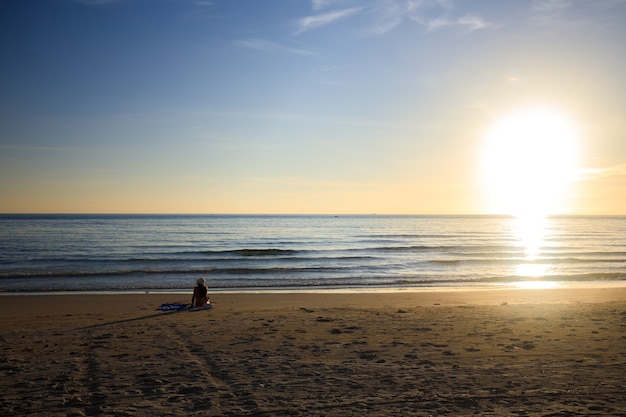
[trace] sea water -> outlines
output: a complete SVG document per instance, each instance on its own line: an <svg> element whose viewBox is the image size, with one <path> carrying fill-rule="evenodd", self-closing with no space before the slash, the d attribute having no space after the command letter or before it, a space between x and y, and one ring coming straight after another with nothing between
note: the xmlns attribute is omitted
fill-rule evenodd
<svg viewBox="0 0 626 417"><path fill-rule="evenodd" d="M626 216L572 216L550 217L533 229L512 217L502 216L320 215L0 215L0 292L75 291L141 291L190 289L198 277L205 277L211 289L224 290L399 288L500 285L516 282L626 282Z"/></svg>

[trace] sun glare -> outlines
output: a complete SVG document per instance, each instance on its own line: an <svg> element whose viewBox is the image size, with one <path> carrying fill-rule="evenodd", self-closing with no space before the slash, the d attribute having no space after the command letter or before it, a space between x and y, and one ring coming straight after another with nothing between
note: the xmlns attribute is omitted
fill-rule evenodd
<svg viewBox="0 0 626 417"><path fill-rule="evenodd" d="M484 180L488 193L490 211L501 214L511 214L524 219L541 218L548 214L568 212L563 203L568 187L574 177L577 157L577 137L575 128L565 115L551 109L537 108L518 112L498 121L488 133L482 161Z"/></svg>
<svg viewBox="0 0 626 417"><path fill-rule="evenodd" d="M547 215L568 212L567 207L563 203L570 184L574 178L577 161L577 134L573 124L562 114L553 110L540 108L530 110L520 111L498 121L488 133L482 163L485 184L487 188L490 208L494 213L514 215L516 220L514 233L524 251L525 259L518 267L515 274L521 277L531 277L538 278L545 275L550 266L537 262L545 236Z"/></svg>

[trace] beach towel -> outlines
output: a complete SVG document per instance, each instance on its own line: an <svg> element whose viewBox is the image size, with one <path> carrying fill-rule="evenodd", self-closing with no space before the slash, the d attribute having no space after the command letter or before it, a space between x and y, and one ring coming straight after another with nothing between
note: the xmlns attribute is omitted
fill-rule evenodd
<svg viewBox="0 0 626 417"><path fill-rule="evenodd" d="M157 308L157 310L166 311L179 311L184 310L188 308L187 304L173 303L165 303L163 304Z"/></svg>

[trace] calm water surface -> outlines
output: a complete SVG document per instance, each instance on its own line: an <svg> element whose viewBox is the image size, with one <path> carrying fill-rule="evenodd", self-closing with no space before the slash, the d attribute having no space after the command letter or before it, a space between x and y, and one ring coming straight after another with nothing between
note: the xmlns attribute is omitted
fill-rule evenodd
<svg viewBox="0 0 626 417"><path fill-rule="evenodd" d="M559 282L626 281L626 217L554 217L546 220L539 228L521 225L515 218L494 216L341 216L147 215L0 215L0 292L93 290L98 291L139 290L174 290L191 288L198 277L204 276L213 289L362 288L476 285L498 285L521 281Z"/></svg>

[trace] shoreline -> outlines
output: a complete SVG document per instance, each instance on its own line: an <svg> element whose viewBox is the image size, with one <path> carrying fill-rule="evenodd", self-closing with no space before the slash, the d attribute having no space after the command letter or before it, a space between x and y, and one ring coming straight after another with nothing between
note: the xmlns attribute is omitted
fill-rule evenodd
<svg viewBox="0 0 626 417"><path fill-rule="evenodd" d="M298 294L305 293L318 294L387 293L444 292L524 290L573 289L626 288L626 280L586 281L555 281L533 280L521 280L510 282L492 283L488 284L482 283L469 283L462 285L455 283L448 285L396 286L325 287L295 287L279 288L275 287L223 288L209 288L211 293L220 294ZM121 290L53 290L31 291L0 291L0 297L7 296L42 296L65 295L117 295L164 294L185 294L192 290L188 288L178 289L143 289Z"/></svg>
<svg viewBox="0 0 626 417"><path fill-rule="evenodd" d="M295 309L303 305L315 305L327 308L365 308L375 310L392 305L401 308L413 306L426 307L446 305L471 305L476 306L511 305L558 304L585 303L594 304L608 302L626 302L626 286L614 287L587 287L529 288L454 288L419 291L319 291L282 292L278 291L218 292L209 290L209 295L216 311L226 306L231 312L244 311L271 311L278 307ZM57 294L53 293L41 294L17 294L3 298L4 309L0 313L0 321L10 317L18 319L34 316L43 317L48 310L62 313L64 309L91 310L105 316L111 314L131 314L152 310L157 313L157 307L165 303L189 303L192 295L192 289L186 291L172 292L102 293L101 292ZM67 320L60 316L62 322Z"/></svg>

